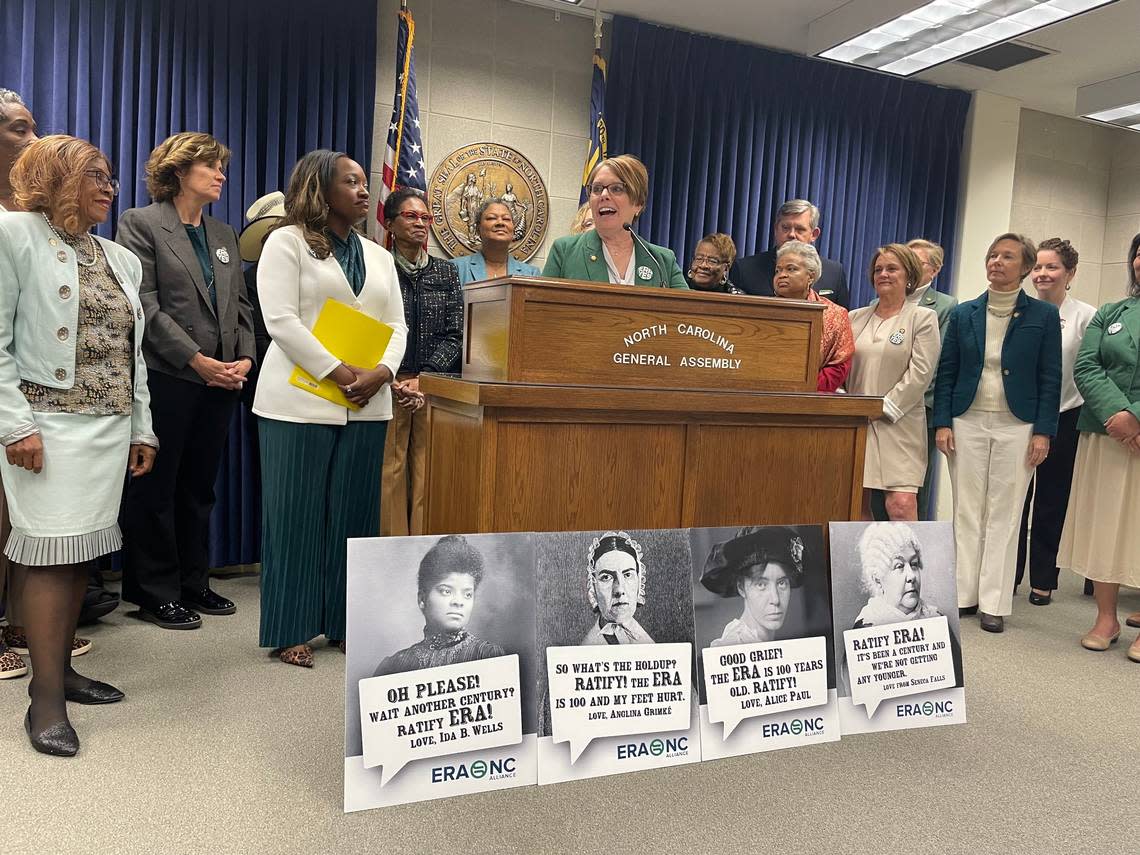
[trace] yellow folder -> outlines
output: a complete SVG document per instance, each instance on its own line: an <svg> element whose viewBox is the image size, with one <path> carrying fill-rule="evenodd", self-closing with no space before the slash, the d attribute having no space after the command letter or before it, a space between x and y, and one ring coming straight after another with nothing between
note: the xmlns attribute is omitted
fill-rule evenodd
<svg viewBox="0 0 1140 855"><path fill-rule="evenodd" d="M311 332L328 351L344 363L366 368L375 368L384 354L393 332L392 327L365 314L340 301L330 298L325 303ZM289 380L292 385L337 404L355 410L361 409L350 402L330 376L319 381L299 366L295 366Z"/></svg>

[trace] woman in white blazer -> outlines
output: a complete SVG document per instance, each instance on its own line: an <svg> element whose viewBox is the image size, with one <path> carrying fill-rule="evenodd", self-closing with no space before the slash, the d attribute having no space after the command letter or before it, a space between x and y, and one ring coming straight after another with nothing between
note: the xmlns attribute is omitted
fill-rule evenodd
<svg viewBox="0 0 1140 855"><path fill-rule="evenodd" d="M345 625L346 539L379 534L381 468L387 423L392 417L391 382L404 354L406 331L403 304L392 254L356 233L352 227L367 216L369 199L366 176L360 165L342 153L319 149L304 156L294 168L285 201L286 213L266 239L258 267L257 290L267 331L273 339L260 373L253 409L258 416L262 473L262 562L260 642L289 664L312 668L314 654L308 642L320 634L344 651ZM392 327L393 333L378 366L348 366L330 353L311 332L327 299L338 300ZM319 380L330 376L358 409L349 409L289 383L295 365Z"/></svg>
<svg viewBox="0 0 1140 855"><path fill-rule="evenodd" d="M865 508L871 508L870 491L883 491L889 520L918 521L917 493L924 480L927 463L927 434L924 396L939 360L941 342L936 312L908 300L922 279L921 262L911 249L901 244L889 244L878 249L871 260L869 276L879 298L872 305L852 312L850 316L856 351L846 386L848 393L883 397L883 416L869 424L864 469Z"/></svg>
<svg viewBox="0 0 1140 855"><path fill-rule="evenodd" d="M79 740L68 719L65 701L97 705L121 700L124 694L110 685L77 675L70 663L71 645L87 585L89 562L122 546L117 519L125 471L137 477L151 470L158 442L152 431L145 363L140 352L145 320L138 293L141 265L131 252L91 234L91 227L106 220L118 185L107 158L91 143L57 134L26 146L10 175L17 202L25 213L0 213L0 439L7 462L0 465L13 527L4 552L16 567L13 589L19 604L34 675L25 727L35 750L68 757L78 752Z"/></svg>

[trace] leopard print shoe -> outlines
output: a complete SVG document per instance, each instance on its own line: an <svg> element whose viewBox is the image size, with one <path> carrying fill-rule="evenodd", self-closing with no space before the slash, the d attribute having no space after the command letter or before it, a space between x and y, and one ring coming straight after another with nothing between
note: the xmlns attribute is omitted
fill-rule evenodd
<svg viewBox="0 0 1140 855"><path fill-rule="evenodd" d="M307 644L297 646L288 648L279 648L273 652L284 663L306 668L313 668L313 649Z"/></svg>
<svg viewBox="0 0 1140 855"><path fill-rule="evenodd" d="M8 648L4 648L0 654L0 679L18 678L28 673L28 666L20 656L12 650Z"/></svg>

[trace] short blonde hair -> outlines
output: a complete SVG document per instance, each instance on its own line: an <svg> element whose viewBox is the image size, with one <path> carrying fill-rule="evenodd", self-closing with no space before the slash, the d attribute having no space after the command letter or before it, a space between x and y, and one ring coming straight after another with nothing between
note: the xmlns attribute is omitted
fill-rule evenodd
<svg viewBox="0 0 1140 855"><path fill-rule="evenodd" d="M10 172L10 182L13 188L15 203L25 211L47 213L58 226L75 235L83 230L79 214L80 198L86 170L105 165L109 176L112 172L110 161L99 149L87 141L66 135L48 135L25 147Z"/></svg>
<svg viewBox="0 0 1140 855"><path fill-rule="evenodd" d="M995 238L990 245L986 253L986 262L998 243L1008 240L1020 244L1022 265L1021 280L1023 281L1036 264L1037 248L1033 241L1023 234L1008 232Z"/></svg>
<svg viewBox="0 0 1140 855"><path fill-rule="evenodd" d="M580 234L593 228L592 219L592 212L588 202L584 202L579 208L575 215L570 227L570 234L574 235ZM590 221L590 225L587 225L587 221Z"/></svg>
<svg viewBox="0 0 1140 855"><path fill-rule="evenodd" d="M922 279L922 268L921 261L912 249L907 245L896 243L891 243L878 248L872 256L868 269L869 278L873 287L875 277L874 270L879 257L885 253L890 253L897 258L907 275L906 294L912 294L917 288Z"/></svg>
<svg viewBox="0 0 1140 855"><path fill-rule="evenodd" d="M198 132L182 132L168 137L151 152L145 167L147 188L153 200L160 202L172 199L181 192L181 184L177 172L188 168L198 162L210 165L220 161L223 171L228 165L232 153L227 147L209 134Z"/></svg>
<svg viewBox="0 0 1140 855"><path fill-rule="evenodd" d="M906 246L912 250L916 250L920 249L925 251L928 257L929 263L936 268L941 269L944 263L944 251L942 247L936 243L924 238L916 238L907 242Z"/></svg>
<svg viewBox="0 0 1140 855"><path fill-rule="evenodd" d="M592 184L596 174L600 169L607 167L616 174L621 181L625 184L628 198L633 205L643 208L647 202L649 181L646 167L636 156L624 154L600 161L591 171L587 180L587 184Z"/></svg>
<svg viewBox="0 0 1140 855"><path fill-rule="evenodd" d="M698 246L702 243L708 243L715 247L718 254L724 262L731 266L735 260L737 251L734 243L732 239L729 235L722 233L712 233L705 236L698 242Z"/></svg>

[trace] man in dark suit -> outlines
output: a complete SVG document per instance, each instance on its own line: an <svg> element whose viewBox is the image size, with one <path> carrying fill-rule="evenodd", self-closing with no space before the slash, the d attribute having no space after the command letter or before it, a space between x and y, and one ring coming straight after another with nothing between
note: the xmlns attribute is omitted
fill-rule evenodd
<svg viewBox="0 0 1140 855"><path fill-rule="evenodd" d="M776 251L783 243L795 239L813 245L820 235L820 210L807 200L795 199L786 202L779 207L773 229L773 244L766 252L736 260L729 279L747 294L759 296L774 296L773 285ZM820 278L813 286L818 294L845 308L849 308L849 297L846 273L841 263L821 257L822 267Z"/></svg>

